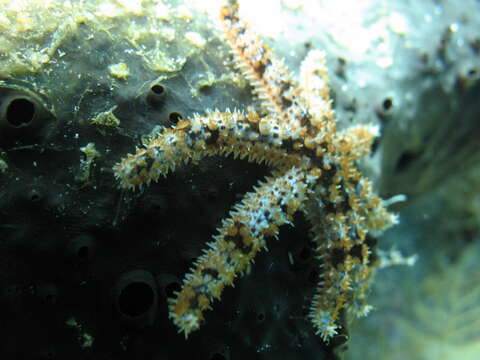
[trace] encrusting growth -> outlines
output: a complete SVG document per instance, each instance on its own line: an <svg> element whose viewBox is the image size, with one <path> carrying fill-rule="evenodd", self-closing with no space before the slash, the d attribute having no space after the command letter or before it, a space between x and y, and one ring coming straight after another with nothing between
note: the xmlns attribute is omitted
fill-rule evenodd
<svg viewBox="0 0 480 360"><path fill-rule="evenodd" d="M274 168L272 175L246 195L223 222L205 251L185 277L181 290L169 304L170 317L186 337L202 325L205 310L210 309L214 299L220 299L224 287L232 285L236 277L248 272L256 254L267 245L269 239L277 237L279 225L292 224L292 215L298 211L302 212L311 225L311 230L317 250L321 275L316 294L312 301L309 317L317 333L326 341L337 333L341 312L356 316L367 314L369 307L365 300L369 277L374 269L366 239L368 231L379 232L397 223L396 216L387 212L381 199L373 193L371 183L356 169L355 162L369 153L374 137L378 135L378 128L368 125L358 125L343 131L337 131L329 94L328 81L323 52L313 50L303 62L300 73L301 86L292 78L284 65L238 15L238 4L223 6L220 16L226 38L233 51L238 66L251 83L264 108L260 113L249 107L246 111L210 111L179 122L175 127L168 129L113 167L121 188L133 188L146 185L187 162L197 162L207 156L219 155L246 158L249 162L264 163Z"/></svg>

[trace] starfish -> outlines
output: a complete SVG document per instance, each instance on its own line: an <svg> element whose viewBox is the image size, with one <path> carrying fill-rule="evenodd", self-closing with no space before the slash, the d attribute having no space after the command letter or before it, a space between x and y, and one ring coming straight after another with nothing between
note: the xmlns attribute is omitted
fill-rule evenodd
<svg viewBox="0 0 480 360"><path fill-rule="evenodd" d="M184 279L181 289L169 303L169 315L179 330L187 336L202 325L205 310L212 309L212 301L220 299L225 286L232 286L236 278L250 271L254 258L270 239L278 237L279 227L285 224L293 225L293 214L298 211L303 213L311 226L311 234L317 250L321 277L308 316L317 334L327 341L338 332L342 312L356 316L365 315L371 307L365 302L370 276L375 268L366 239L369 232L379 233L397 222L396 216L387 211L382 201L373 191L371 182L360 173L356 166L358 160L369 153L378 128L371 125L357 125L343 131L337 131L329 91L324 52L312 49L301 65L300 84L294 80L283 63L238 14L238 4L234 2L221 7L220 17L226 39L234 54L237 66L249 81L261 102L261 110L250 107L244 110L209 110L178 122L174 127L165 130L133 154L129 154L113 167L121 188L130 189L146 186L186 163L197 163L204 157L217 155L244 158L251 162L264 163L273 169L271 175L261 182L236 205L218 229L217 233Z"/></svg>

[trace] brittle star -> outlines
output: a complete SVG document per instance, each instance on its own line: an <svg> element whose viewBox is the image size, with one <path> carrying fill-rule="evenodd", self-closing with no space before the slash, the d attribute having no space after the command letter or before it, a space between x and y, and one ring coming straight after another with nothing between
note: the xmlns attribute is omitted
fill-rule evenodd
<svg viewBox="0 0 480 360"><path fill-rule="evenodd" d="M372 185L355 166L356 161L369 154L373 140L379 131L373 125L357 125L343 131L337 131L331 103L324 54L313 49L301 64L300 85L292 78L285 66L239 16L237 3L222 6L220 16L226 38L235 56L236 64L250 82L261 103L261 112L250 107L245 111L227 111L210 110L181 121L174 127L167 129L133 154L127 156L113 168L121 187L129 189L146 185L187 162L198 163L203 157L216 155L246 158L251 162L265 163L274 169L271 175L238 203L223 222L202 256L194 263L194 267L185 277L181 289L169 303L169 316L185 336L198 329L204 320L204 312L210 308L214 299L219 299L225 287L233 284L236 277L249 272L254 258L270 239L278 236L279 226L292 223L294 212L301 211L310 224L321 270L320 280L308 316L318 334L326 341L338 332L341 312L358 316L366 314L370 308L365 299L370 276L374 268L366 238L368 231L380 232L397 222L396 216L386 211L381 199L373 193Z"/></svg>

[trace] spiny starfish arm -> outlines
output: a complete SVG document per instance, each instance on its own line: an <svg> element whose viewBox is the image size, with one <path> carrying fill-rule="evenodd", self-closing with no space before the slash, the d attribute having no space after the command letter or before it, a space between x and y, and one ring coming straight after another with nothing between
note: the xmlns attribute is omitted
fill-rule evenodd
<svg viewBox="0 0 480 360"><path fill-rule="evenodd" d="M350 162L356 161L365 156L368 156L371 152L372 145L375 139L379 134L379 127L372 125L355 125L341 132L338 132L334 140L336 147L343 156L347 156Z"/></svg>
<svg viewBox="0 0 480 360"><path fill-rule="evenodd" d="M314 131L310 130L304 142L307 147L316 148L318 154L321 149L317 144L326 143L333 145L327 151L331 153L335 152L342 158L337 162L341 163L346 161L350 163L370 154L371 148L374 140L379 134L379 130L378 126L368 125L359 125L353 126L341 132L337 132L335 124L335 116L332 107L329 91L329 79L325 63L325 54L321 51L312 49L302 63L300 73L300 79L302 95L308 105L311 117L310 122L313 126Z"/></svg>
<svg viewBox="0 0 480 360"><path fill-rule="evenodd" d="M208 248L196 262L190 273L186 275L181 291L176 294L176 298L170 300L169 308L170 316L175 324L186 337L192 332L199 328L204 318L203 314L205 310L210 309L214 299L219 299L225 286L232 286L235 278L250 270L251 263L256 255L262 248L266 248L266 242L268 238L277 238L279 225L291 224L293 214L298 210L303 208L312 185L319 178L316 170L309 171L304 168L292 168L288 170L276 172L264 182L259 184L254 192L247 193L242 202L235 206L228 219L224 220L213 242L208 243Z"/></svg>
<svg viewBox="0 0 480 360"><path fill-rule="evenodd" d="M324 261L321 267L321 278L311 303L310 311L308 317L311 321L317 334L321 336L323 340L328 340L335 334L340 327L340 320L342 313L347 313L352 316L357 317L366 315L372 307L366 303L366 298L372 273L375 267L371 264L365 263L360 263L358 259L349 254L345 256L342 263L335 266L328 261L332 261L331 255L326 254L334 253L335 249L329 249L330 253L324 249L318 249L326 255L318 257L320 261ZM358 247L368 253L368 246L364 244Z"/></svg>
<svg viewBox="0 0 480 360"><path fill-rule="evenodd" d="M114 173L122 188L133 188L139 186L146 185L173 170L179 165L189 162L196 162L207 156L220 155L227 156L231 154L235 157L246 158L251 162L264 163L278 168L295 166L309 161L300 155L282 148L283 142L288 135L285 129L278 126L271 126L271 122L269 117L260 118L256 112L252 111L245 113L237 111L229 112L211 111L203 115L196 115L192 118L180 121L175 127L168 129L152 140L143 148L138 149L134 155L130 154L113 167Z"/></svg>
<svg viewBox="0 0 480 360"><path fill-rule="evenodd" d="M313 126L324 135L335 133L335 116L332 107L332 101L330 97L329 78L326 67L324 52L319 50L311 50L301 64L300 73L300 80L302 96L307 104L311 115L310 121Z"/></svg>
<svg viewBox="0 0 480 360"><path fill-rule="evenodd" d="M357 185L358 201L361 205L359 208L358 213L365 218L365 226L371 231L379 233L398 223L399 222L398 215L393 213L388 212L384 205L384 201L379 196L374 193L371 181L366 178L362 177Z"/></svg>
<svg viewBox="0 0 480 360"><path fill-rule="evenodd" d="M346 312L353 316L365 315L370 307L365 301L370 278L375 266L370 260L370 249L365 240L358 239L348 239L350 248L345 248L345 239L329 245L323 244L317 248L321 271L317 289L312 301L308 317L312 322L317 333L324 339L331 337L332 331L339 327L341 313Z"/></svg>
<svg viewBox="0 0 480 360"><path fill-rule="evenodd" d="M373 193L371 183L363 177L354 164L355 157L344 151L338 151L338 155L334 155L330 169L324 169L314 189L314 195L310 197L304 210L305 216L310 223L319 259L321 263L321 276L316 294L313 299L309 316L318 334L326 341L335 335L339 327L340 317L343 312L358 316L366 314L371 307L365 301L371 274L375 267L370 258L371 249L367 237L368 231L382 231L395 223L395 215L388 213L379 197Z"/></svg>
<svg viewBox="0 0 480 360"><path fill-rule="evenodd" d="M367 232L361 216L348 206L348 194L341 192L333 196L319 186L315 191L316 196L311 198L304 210L306 219L310 222L317 253L320 264L320 279L316 294L313 299L308 317L312 322L316 331L323 339L327 340L337 333L340 317L344 309L350 312L358 307L365 305L359 301L365 298L369 276L373 268L369 261L370 248L365 241Z"/></svg>
<svg viewBox="0 0 480 360"><path fill-rule="evenodd" d="M276 122L289 125L291 139L297 139L306 134L307 130L303 123L308 121L309 114L301 95L297 82L293 80L288 70L281 60L276 57L271 50L249 26L249 25L240 18L238 12L238 5L235 1L233 4L226 5L221 9L220 18L226 38L233 52L238 66L250 82L265 108Z"/></svg>

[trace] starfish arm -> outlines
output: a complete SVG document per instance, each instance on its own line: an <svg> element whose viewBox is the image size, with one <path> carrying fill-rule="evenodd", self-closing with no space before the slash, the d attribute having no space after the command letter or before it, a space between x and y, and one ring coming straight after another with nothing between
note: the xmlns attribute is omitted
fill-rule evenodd
<svg viewBox="0 0 480 360"><path fill-rule="evenodd" d="M224 32L235 57L238 66L248 79L267 111L272 115L272 119L280 124L287 124L291 139L297 139L306 134L307 130L303 123L308 120L309 115L308 110L305 106L297 82L293 80L283 61L277 58L272 51L249 26L249 25L240 18L238 12L238 3L226 5L222 8L220 17Z"/></svg>
<svg viewBox="0 0 480 360"><path fill-rule="evenodd" d="M214 299L219 299L225 286L232 286L234 279L245 272L249 271L251 263L256 255L262 248L266 248L266 239L277 237L279 225L291 224L293 213L302 208L312 184L317 180L314 170L310 172L305 169L292 168L286 171L279 171L258 186L254 192L247 193L241 203L236 206L218 230L219 234L214 237L214 241L208 244L208 248L202 256L198 259L190 273L186 275L181 291L176 294L176 298L171 300L169 306L170 316L179 329L186 337L193 331L199 328L204 318L202 313L209 308Z"/></svg>
<svg viewBox="0 0 480 360"><path fill-rule="evenodd" d="M357 185L358 203L362 203L357 212L365 219L365 226L371 231L378 233L380 233L394 225L398 224L399 220L397 214L388 212L384 204L384 201L377 195L373 191L372 183L366 178L362 177Z"/></svg>
<svg viewBox="0 0 480 360"><path fill-rule="evenodd" d="M373 193L371 183L359 173L350 160L334 170L334 175L330 177L328 181L322 177L314 190L314 194L307 203L304 212L307 219L310 223L320 262L321 273L317 292L312 301L309 317L319 335L326 341L338 331L340 317L343 311L355 316L365 315L371 307L365 302L371 275L377 265L371 262L371 253L370 244L366 234L370 231L379 232L393 225L396 221L395 215L388 213L379 197ZM348 158L344 153L339 159Z"/></svg>
<svg viewBox="0 0 480 360"><path fill-rule="evenodd" d="M312 300L310 311L308 316L317 332L326 341L338 332L341 313L345 310L357 314L368 307L364 301L368 287L368 279L373 268L369 262L370 249L365 240L367 232L360 216L350 209L346 210L346 200L339 200L337 195L333 197L326 197L317 190L316 192L318 196L310 200L304 210L305 215L310 224L320 263L320 278L316 293Z"/></svg>
<svg viewBox="0 0 480 360"><path fill-rule="evenodd" d="M326 260L321 266L321 270L322 274L315 294L312 300L308 317L311 321L317 334L324 340L328 340L335 335L340 327L340 322L341 314L344 312L354 317L365 316L372 308L366 301L367 294L371 279L371 275L375 268L374 266L367 263L358 263L358 260L350 255L346 255L342 264L334 266ZM320 258L321 261L331 256L327 255ZM332 250L331 248L326 254L331 254ZM363 248L368 249L367 245L363 244ZM346 270L347 265L350 269Z"/></svg>
<svg viewBox="0 0 480 360"><path fill-rule="evenodd" d="M324 135L335 133L335 116L332 107L332 101L330 97L329 78L326 67L324 52L317 50L311 50L301 64L300 73L300 82L302 95L308 105L311 116L310 121L313 126Z"/></svg>
<svg viewBox="0 0 480 360"><path fill-rule="evenodd" d="M369 156L375 138L379 136L379 127L372 125L355 125L341 132L339 132L335 138L335 144L340 153L349 157L349 161L356 161L365 156Z"/></svg>
<svg viewBox="0 0 480 360"><path fill-rule="evenodd" d="M292 152L288 153L282 146L285 135L278 126L271 126L270 117L260 118L256 112L252 111L245 113L237 111L225 112L213 111L201 116L197 115L190 119L180 121L174 128L168 129L152 140L143 148L137 149L135 154L129 155L116 164L113 169L116 177L120 182L120 188L131 188L146 185L173 170L179 165L189 162L196 162L206 156L220 155L227 156L231 154L235 157L246 158L251 162L263 163L276 166L277 168L294 166L308 160Z"/></svg>

